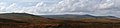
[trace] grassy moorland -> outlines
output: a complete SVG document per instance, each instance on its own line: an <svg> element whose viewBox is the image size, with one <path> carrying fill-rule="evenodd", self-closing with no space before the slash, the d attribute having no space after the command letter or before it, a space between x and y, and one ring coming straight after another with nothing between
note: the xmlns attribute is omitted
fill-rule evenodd
<svg viewBox="0 0 120 28"><path fill-rule="evenodd" d="M120 28L120 20L119 19L115 19L103 18L96 18L98 19L94 18L83 18L76 20L67 20L57 19L47 18L39 16L29 14L23 13L7 13L5 14L0 14L0 28ZM70 16L70 18L71 18L71 17Z"/></svg>

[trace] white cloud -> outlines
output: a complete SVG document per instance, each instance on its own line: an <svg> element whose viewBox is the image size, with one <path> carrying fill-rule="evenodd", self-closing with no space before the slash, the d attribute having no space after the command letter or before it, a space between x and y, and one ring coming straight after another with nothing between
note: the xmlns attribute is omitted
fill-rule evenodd
<svg viewBox="0 0 120 28"><path fill-rule="evenodd" d="M42 0L0 0L0 2L40 2Z"/></svg>

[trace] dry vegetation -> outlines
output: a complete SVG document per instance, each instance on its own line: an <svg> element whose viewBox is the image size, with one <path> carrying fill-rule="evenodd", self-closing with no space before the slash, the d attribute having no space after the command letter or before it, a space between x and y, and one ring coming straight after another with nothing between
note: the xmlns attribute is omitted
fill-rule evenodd
<svg viewBox="0 0 120 28"><path fill-rule="evenodd" d="M111 22L106 22L108 23L101 21L97 22L99 21L96 22L92 21L86 22L84 18L84 21L67 21L61 22L57 23L59 22L49 23L42 23L38 24L26 23L0 23L0 28L120 28L120 23L117 23L113 22L115 23ZM94 20L95 20L95 19L94 18Z"/></svg>

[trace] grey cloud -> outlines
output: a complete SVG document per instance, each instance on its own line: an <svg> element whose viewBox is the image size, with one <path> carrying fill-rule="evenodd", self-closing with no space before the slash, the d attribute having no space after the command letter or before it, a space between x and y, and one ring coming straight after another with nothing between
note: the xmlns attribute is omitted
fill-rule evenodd
<svg viewBox="0 0 120 28"><path fill-rule="evenodd" d="M41 2L36 2L38 3L34 6L26 7L16 6L17 4L18 3L14 4L13 5L13 6L10 7L10 4L9 6L5 5L4 6L0 6L0 8L3 8L1 9L0 10L0 11L4 11L8 12L8 10L11 12L15 12L24 13L29 13L37 15L35 14L42 14L40 13L45 14L49 14L47 13L51 14L49 13L53 14L54 12L54 14L59 13L60 14L69 13L73 13L77 14L75 13L81 14L85 13L86 14L101 15L106 15L104 16L108 15L112 15L115 16L120 17L120 12L119 14L120 10L120 6L119 8L120 4L119 5L120 1L119 3L120 0L61 0L51 5L50 5L46 3L42 0L39 1ZM0 5L2 5L1 3ZM7 9L5 8L9 8ZM46 0L46 1L47 1L48 0ZM11 10L10 11L10 9L11 9ZM19 10L19 11L18 12L18 10ZM11 4L11 5L12 5L12 4Z"/></svg>

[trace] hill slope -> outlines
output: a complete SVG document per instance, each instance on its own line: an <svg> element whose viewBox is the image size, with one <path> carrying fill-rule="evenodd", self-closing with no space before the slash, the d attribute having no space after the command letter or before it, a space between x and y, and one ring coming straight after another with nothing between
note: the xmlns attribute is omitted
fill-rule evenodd
<svg viewBox="0 0 120 28"><path fill-rule="evenodd" d="M6 13L4 14L0 14L0 28L120 28L119 25L120 27L119 23L120 25L120 19L117 18L112 16L98 16L84 15L45 15L45 18L43 15L43 17L35 15L24 13ZM52 19L55 18L57 19ZM46 17L47 16L49 17Z"/></svg>
<svg viewBox="0 0 120 28"><path fill-rule="evenodd" d="M59 21L57 22L61 22L61 21L49 18L46 18L35 15L24 13L7 13L3 14L0 14L0 19L7 19L5 21L9 20L18 21L30 23L46 23L55 22Z"/></svg>

